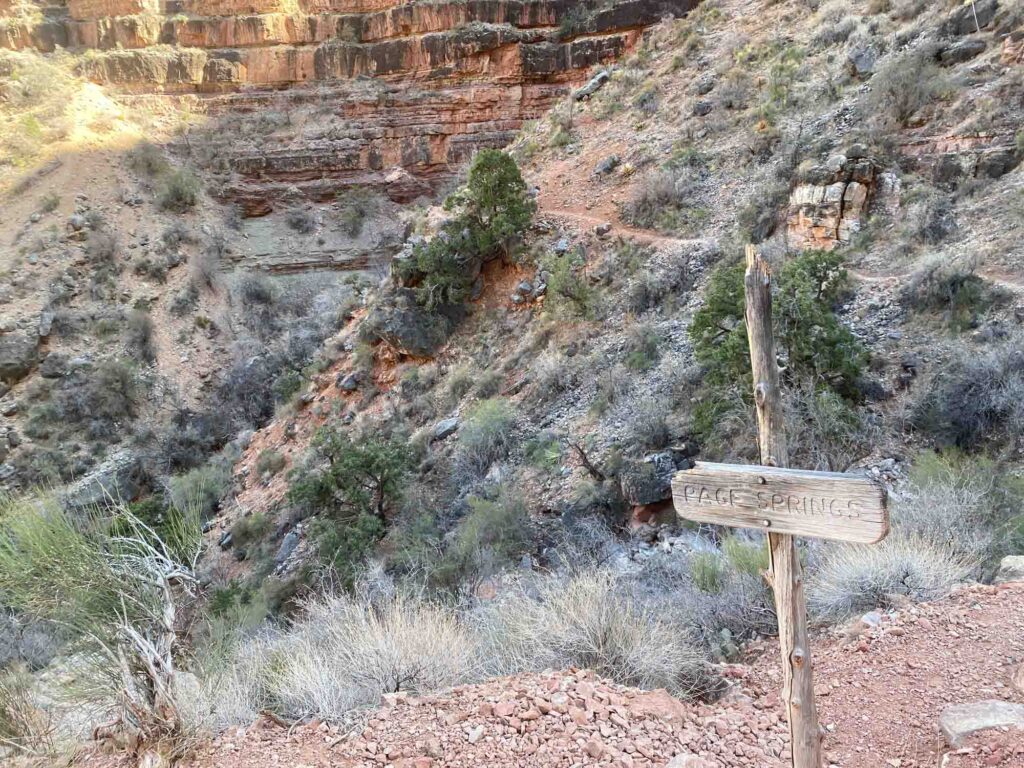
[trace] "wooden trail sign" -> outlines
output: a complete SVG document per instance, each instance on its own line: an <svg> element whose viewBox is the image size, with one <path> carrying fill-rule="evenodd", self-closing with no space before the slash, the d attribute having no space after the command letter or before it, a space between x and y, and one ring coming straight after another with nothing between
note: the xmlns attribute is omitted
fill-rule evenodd
<svg viewBox="0 0 1024 768"><path fill-rule="evenodd" d="M738 527L757 528L768 532L869 544L879 542L888 532L885 490L866 478L830 472L817 472L769 467L721 464L698 462L694 468L678 473L673 481L674 506L679 516L693 521Z"/></svg>
<svg viewBox="0 0 1024 768"><path fill-rule="evenodd" d="M771 276L769 266L752 245L746 246L745 315L752 369L754 401L757 414L760 466L699 463L692 469L678 473L673 480L673 501L678 514L684 518L723 525L761 528L768 533L770 576L775 597L783 675L782 700L788 713L793 768L821 768L821 734L817 719L802 573L794 536L799 535L864 543L878 542L889 532L885 492L863 477L785 469L788 459L778 367L772 331Z"/></svg>

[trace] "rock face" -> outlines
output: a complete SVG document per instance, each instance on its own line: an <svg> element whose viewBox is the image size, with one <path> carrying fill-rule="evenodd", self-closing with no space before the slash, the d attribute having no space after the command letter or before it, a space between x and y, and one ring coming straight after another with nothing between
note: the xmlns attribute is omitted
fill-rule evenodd
<svg viewBox="0 0 1024 768"><path fill-rule="evenodd" d="M940 720L941 731L951 746L958 746L964 738L979 731L1001 728L1024 729L1024 705L997 700L988 700L963 704L951 705L943 711Z"/></svg>
<svg viewBox="0 0 1024 768"><path fill-rule="evenodd" d="M38 360L39 348L39 341L37 336L21 331L14 331L7 333L0 334L0 382L11 384L16 383L29 374Z"/></svg>
<svg viewBox="0 0 1024 768"><path fill-rule="evenodd" d="M79 72L88 79L127 93L198 93L207 114L289 112L300 104L328 105L335 129L318 136L306 136L284 148L269 148L259 141L225 159L235 178L221 193L251 216L270 213L275 199L296 189L310 199L327 199L346 186L377 188L399 203L436 191L451 175L450 168L481 148L505 146L524 121L540 117L554 102L587 80L591 67L615 59L637 42L644 27L670 14L681 15L693 8L699 0L619 0L609 3L569 0L294 0L67 0L67 6L50 9L39 24L0 24L0 47L52 51L59 47L90 54L78 61ZM578 20L570 35L558 30L571 11Z"/></svg>
<svg viewBox="0 0 1024 768"><path fill-rule="evenodd" d="M1007 556L1001 560L999 569L995 578L995 583L1024 582L1024 556Z"/></svg>
<svg viewBox="0 0 1024 768"><path fill-rule="evenodd" d="M841 244L848 243L853 235L860 230L873 196L877 179L876 167L869 158L838 155L829 159L826 165L814 167L804 174L804 180L792 190L787 214L787 236L790 246L803 249L812 248L830 250Z"/></svg>

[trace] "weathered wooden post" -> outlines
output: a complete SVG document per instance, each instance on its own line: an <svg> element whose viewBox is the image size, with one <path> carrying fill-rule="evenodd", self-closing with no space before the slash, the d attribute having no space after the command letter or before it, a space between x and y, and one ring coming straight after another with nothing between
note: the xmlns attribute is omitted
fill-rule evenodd
<svg viewBox="0 0 1024 768"><path fill-rule="evenodd" d="M821 742L814 693L805 597L800 562L795 540L791 534L768 531L770 566L777 613L783 674L782 697L788 716L794 768L818 768L821 764ZM772 324L771 276L769 266L752 245L746 247L745 312L753 378L753 389L757 417L760 463L765 466L788 467L789 458Z"/></svg>
<svg viewBox="0 0 1024 768"><path fill-rule="evenodd" d="M754 398L757 415L761 466L727 465L698 462L693 469L678 473L673 482L673 498L677 514L688 519L722 525L760 528L768 534L771 578L775 597L783 672L782 699L787 711L794 768L821 768L821 742L814 693L806 607L800 562L794 535L800 535L874 544L889 532L885 490L866 478L836 473L787 470L788 452L772 325L771 269L751 244L746 247L745 315L752 369Z"/></svg>

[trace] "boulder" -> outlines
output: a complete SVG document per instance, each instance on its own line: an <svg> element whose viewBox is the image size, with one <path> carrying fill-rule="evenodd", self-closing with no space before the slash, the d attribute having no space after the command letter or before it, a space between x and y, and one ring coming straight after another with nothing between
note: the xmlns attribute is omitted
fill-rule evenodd
<svg viewBox="0 0 1024 768"><path fill-rule="evenodd" d="M940 35L948 37L972 34L988 26L994 19L998 6L997 0L977 0L977 2L962 4L952 12L940 28Z"/></svg>
<svg viewBox="0 0 1024 768"><path fill-rule="evenodd" d="M618 155L611 155L597 164L594 170L595 175L604 175L613 171L620 163L620 159Z"/></svg>
<svg viewBox="0 0 1024 768"><path fill-rule="evenodd" d="M364 322L364 328L368 334L391 345L402 353L423 357L432 356L446 341L450 332L450 322L443 316L429 312L417 304L411 291L399 290L390 296L381 298L368 315Z"/></svg>
<svg viewBox="0 0 1024 768"><path fill-rule="evenodd" d="M977 56L985 50L986 44L983 40L975 38L970 38L954 42L940 51L939 56L940 62L945 65L951 65L967 61Z"/></svg>
<svg viewBox="0 0 1024 768"><path fill-rule="evenodd" d="M876 50L870 47L856 49L850 52L847 61L848 70L852 76L863 79L871 76L874 72L877 64L878 54Z"/></svg>
<svg viewBox="0 0 1024 768"><path fill-rule="evenodd" d="M710 101L700 100L695 103L693 107L693 114L696 116L707 116L713 109L713 105Z"/></svg>
<svg viewBox="0 0 1024 768"><path fill-rule="evenodd" d="M345 374L339 374L336 380L336 388L341 391L346 392L352 392L356 390L362 382L363 376L361 372L356 371Z"/></svg>
<svg viewBox="0 0 1024 768"><path fill-rule="evenodd" d="M139 494L141 487L142 468L138 458L128 451L119 451L112 454L85 477L68 487L62 498L64 506L71 511L82 511L114 501L130 502Z"/></svg>
<svg viewBox="0 0 1024 768"><path fill-rule="evenodd" d="M299 541L299 534L295 531L290 531L284 538L275 557L275 563L279 566L284 563L297 548Z"/></svg>
<svg viewBox="0 0 1024 768"><path fill-rule="evenodd" d="M27 376L38 362L39 346L38 336L20 331L13 331L0 335L0 380L9 384L15 384Z"/></svg>
<svg viewBox="0 0 1024 768"><path fill-rule="evenodd" d="M998 700L987 700L975 702L951 705L945 708L940 717L940 728L943 735L951 746L958 747L965 738L979 731L1010 728L1024 730L1024 705Z"/></svg>
<svg viewBox="0 0 1024 768"><path fill-rule="evenodd" d="M692 453L688 446L682 446L646 456L642 461L627 463L622 471L620 480L624 499L633 506L640 506L652 504L670 499L672 495L671 482L675 472L693 467Z"/></svg>
<svg viewBox="0 0 1024 768"><path fill-rule="evenodd" d="M443 440L455 433L458 429L460 424L458 417L451 417L438 422L435 426L433 432L433 440Z"/></svg>
<svg viewBox="0 0 1024 768"><path fill-rule="evenodd" d="M605 71L601 71L594 76L589 82L573 94L575 100L579 101L587 99L603 87L607 83L610 78L609 72Z"/></svg>
<svg viewBox="0 0 1024 768"><path fill-rule="evenodd" d="M1007 556L1002 559L997 573L994 580L995 584L1015 582L1024 582L1024 556Z"/></svg>
<svg viewBox="0 0 1024 768"><path fill-rule="evenodd" d="M62 377L66 375L68 371L68 361L66 356L57 352L52 352L44 358L39 367L39 373L43 378L54 379Z"/></svg>

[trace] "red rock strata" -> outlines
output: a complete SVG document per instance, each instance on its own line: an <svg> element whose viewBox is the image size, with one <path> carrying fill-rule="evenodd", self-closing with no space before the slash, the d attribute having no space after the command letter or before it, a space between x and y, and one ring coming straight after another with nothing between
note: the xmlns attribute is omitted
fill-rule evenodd
<svg viewBox="0 0 1024 768"><path fill-rule="evenodd" d="M376 187L401 202L435 190L452 168L479 148L504 146L524 121L537 118L587 76L593 66L616 59L636 43L644 28L667 14L683 14L698 0L623 0L610 4L564 0L464 0L400 2L396 0L66 0L66 4L44 9L38 22L10 20L0 27L0 47L52 51L59 47L89 53L76 64L82 77L129 94L200 94L205 111L215 115L232 111L284 111L302 103L330 104L331 136L267 147L260 143L234 148L227 164L236 173L223 187L223 197L239 202L249 216L270 212L280 191L296 189L312 199L325 199L349 185ZM379 82L376 89L365 87L368 76Z"/></svg>

